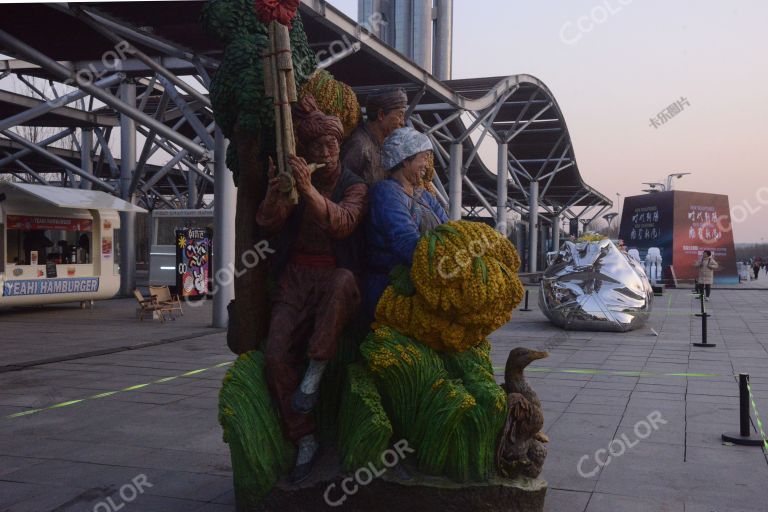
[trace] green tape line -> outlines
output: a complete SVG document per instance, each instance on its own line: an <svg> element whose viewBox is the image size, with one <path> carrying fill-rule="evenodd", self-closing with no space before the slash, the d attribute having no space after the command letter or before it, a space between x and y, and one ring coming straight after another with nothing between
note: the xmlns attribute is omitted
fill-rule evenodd
<svg viewBox="0 0 768 512"><path fill-rule="evenodd" d="M208 368L199 369L187 372L179 375L168 377L158 379L148 383L139 384L113 391L99 393L85 398L67 401L55 404L47 407L36 409L32 409L4 416L8 419L17 418L34 414L48 410L56 409L73 405L86 401L108 397L120 393L134 391L151 385L164 383L182 377L186 377L198 374L210 370L230 365L235 361L230 361L217 364Z"/></svg>
<svg viewBox="0 0 768 512"><path fill-rule="evenodd" d="M750 397L751 404L754 412L755 417L758 427L760 433L763 441L763 448L765 452L768 452L768 440L765 433L762 421L761 420L751 388L747 380L747 387Z"/></svg>
<svg viewBox="0 0 768 512"><path fill-rule="evenodd" d="M529 367L525 371L531 373L543 373L547 372L576 374L593 375L606 375L619 376L642 377L653 377L658 376L665 377L669 376L676 377L699 377L703 378L722 377L731 377L726 375L702 373L658 373L639 371L616 371L588 369L567 369L539 367ZM499 373L504 371L504 367L494 367L494 371Z"/></svg>

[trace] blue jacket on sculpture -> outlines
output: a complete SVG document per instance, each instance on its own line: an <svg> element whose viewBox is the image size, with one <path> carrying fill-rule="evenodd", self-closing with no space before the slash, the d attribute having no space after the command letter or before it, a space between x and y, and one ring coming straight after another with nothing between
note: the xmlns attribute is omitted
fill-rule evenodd
<svg viewBox="0 0 768 512"><path fill-rule="evenodd" d="M369 201L370 207L367 229L369 274L364 301L365 312L373 319L376 305L388 283L388 274L396 265L401 264L410 267L412 263L412 258L418 241L421 236L420 227L423 215L435 215L441 224L448 221L445 211L433 195L423 189L416 189L413 199L396 180L390 178L376 183L370 193ZM424 211L427 206L432 212Z"/></svg>

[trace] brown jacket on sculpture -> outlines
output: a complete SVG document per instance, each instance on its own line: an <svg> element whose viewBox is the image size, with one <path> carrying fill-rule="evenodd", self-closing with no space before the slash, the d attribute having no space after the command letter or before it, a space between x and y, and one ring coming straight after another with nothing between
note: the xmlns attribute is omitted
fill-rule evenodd
<svg viewBox="0 0 768 512"><path fill-rule="evenodd" d="M266 361L266 376L271 394L279 410L285 436L297 445L297 461L289 480L295 484L309 476L318 448L312 411L318 399L320 382L328 361L335 356L342 331L356 315L362 300L351 252L352 244L345 244L357 231L367 207L367 188L361 179L339 165L339 148L343 133L341 122L335 116L327 116L318 110L312 96L307 96L302 101L303 112L295 126L300 150L307 160L294 156L289 157L300 201L295 206L280 189L281 184L271 165L268 193L258 210L256 221L267 232L278 234L272 268L277 275L277 289L273 295L270 325L263 349ZM312 173L307 162L324 165Z"/></svg>

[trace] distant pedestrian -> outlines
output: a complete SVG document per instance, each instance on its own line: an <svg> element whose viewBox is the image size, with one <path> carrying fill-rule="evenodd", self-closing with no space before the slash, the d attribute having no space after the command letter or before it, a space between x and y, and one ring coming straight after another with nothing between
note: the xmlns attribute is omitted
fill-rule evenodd
<svg viewBox="0 0 768 512"><path fill-rule="evenodd" d="M754 278L756 281L759 277L759 273L762 266L762 262L760 258L756 258L753 263L753 268Z"/></svg>
<svg viewBox="0 0 768 512"><path fill-rule="evenodd" d="M701 259L694 264L699 270L697 280L697 292L700 294L706 294L705 300L708 301L711 293L711 288L714 278L714 270L718 269L719 266L712 256L711 250L705 250L702 255Z"/></svg>

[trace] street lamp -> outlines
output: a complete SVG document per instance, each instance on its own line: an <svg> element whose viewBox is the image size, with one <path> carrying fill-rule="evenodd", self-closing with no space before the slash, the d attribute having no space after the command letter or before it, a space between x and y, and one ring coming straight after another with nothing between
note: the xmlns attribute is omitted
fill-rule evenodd
<svg viewBox="0 0 768 512"><path fill-rule="evenodd" d="M665 184L658 182L643 182L643 184L645 184L651 187L651 190L652 188L654 192L659 192L659 191L663 192L668 190L667 186L665 186ZM657 185L659 188L660 186L660 190L656 190Z"/></svg>
<svg viewBox="0 0 768 512"><path fill-rule="evenodd" d="M692 173L687 172L683 172L681 173L677 173L669 174L667 177L666 186L666 190L668 191L672 190L672 179L675 178L679 179L686 175L690 175Z"/></svg>
<svg viewBox="0 0 768 512"><path fill-rule="evenodd" d="M618 215L618 213L612 212L604 215L603 214L603 219L606 220L609 226L609 229L612 229L612 222Z"/></svg>

